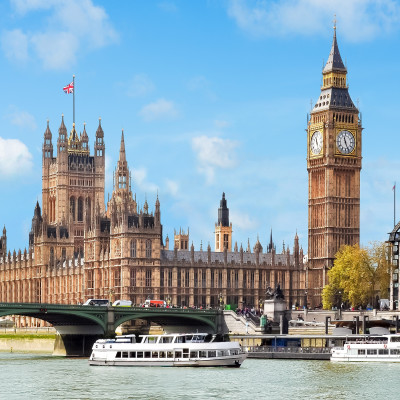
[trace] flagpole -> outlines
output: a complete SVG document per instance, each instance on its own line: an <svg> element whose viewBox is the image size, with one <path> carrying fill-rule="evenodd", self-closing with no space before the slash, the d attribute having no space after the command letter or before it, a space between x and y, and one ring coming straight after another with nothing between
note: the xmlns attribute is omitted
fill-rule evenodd
<svg viewBox="0 0 400 400"><path fill-rule="evenodd" d="M394 184L393 190L394 188L394 226L396 226L396 206L395 201L396 195L395 197L396 191L396 181Z"/></svg>
<svg viewBox="0 0 400 400"><path fill-rule="evenodd" d="M73 75L73 124L75 124L75 75Z"/></svg>

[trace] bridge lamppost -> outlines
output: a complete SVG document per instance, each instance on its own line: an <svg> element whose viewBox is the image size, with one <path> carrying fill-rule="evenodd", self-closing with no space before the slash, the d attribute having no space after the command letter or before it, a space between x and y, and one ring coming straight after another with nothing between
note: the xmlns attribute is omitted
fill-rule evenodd
<svg viewBox="0 0 400 400"><path fill-rule="evenodd" d="M224 303L223 300L223 296L221 292L219 295L219 307L222 311Z"/></svg>
<svg viewBox="0 0 400 400"><path fill-rule="evenodd" d="M172 300L170 296L167 296L166 299L168 309L171 305L171 302Z"/></svg>
<svg viewBox="0 0 400 400"><path fill-rule="evenodd" d="M114 296L115 292L113 289L109 289L108 291L110 306L112 303L112 297Z"/></svg>

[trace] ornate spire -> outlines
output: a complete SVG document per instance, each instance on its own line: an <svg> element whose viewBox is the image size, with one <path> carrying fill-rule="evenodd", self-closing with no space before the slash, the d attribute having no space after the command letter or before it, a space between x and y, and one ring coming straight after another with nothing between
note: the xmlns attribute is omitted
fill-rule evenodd
<svg viewBox="0 0 400 400"><path fill-rule="evenodd" d="M119 157L119 161L126 161L125 145L124 140L124 132L122 128L121 140L120 149Z"/></svg>
<svg viewBox="0 0 400 400"><path fill-rule="evenodd" d="M323 70L323 74L335 71L342 72L347 72L347 70L341 58L337 42L336 35L336 22L335 20L334 31L333 40L331 50L329 55L328 60Z"/></svg>
<svg viewBox="0 0 400 400"><path fill-rule="evenodd" d="M101 122L101 117L99 117L99 123L98 127L96 131L96 136L97 136L100 137L98 136L103 137L104 135L104 133L102 129Z"/></svg>

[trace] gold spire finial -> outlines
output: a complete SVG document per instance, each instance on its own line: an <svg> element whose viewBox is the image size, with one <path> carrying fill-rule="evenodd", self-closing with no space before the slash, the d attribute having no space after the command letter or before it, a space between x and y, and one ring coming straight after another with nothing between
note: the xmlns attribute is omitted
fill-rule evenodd
<svg viewBox="0 0 400 400"><path fill-rule="evenodd" d="M336 14L334 14L334 19L333 20L334 26L333 27L336 32L336 22L337 24Z"/></svg>

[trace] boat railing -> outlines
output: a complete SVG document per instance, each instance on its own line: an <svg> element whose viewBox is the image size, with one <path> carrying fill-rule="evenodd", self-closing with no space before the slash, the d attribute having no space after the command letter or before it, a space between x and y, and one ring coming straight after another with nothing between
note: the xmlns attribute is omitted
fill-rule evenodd
<svg viewBox="0 0 400 400"><path fill-rule="evenodd" d="M284 353L314 353L312 354L330 353L332 348L326 347L294 347L272 346L248 346L244 348L249 353L277 353L275 352Z"/></svg>

